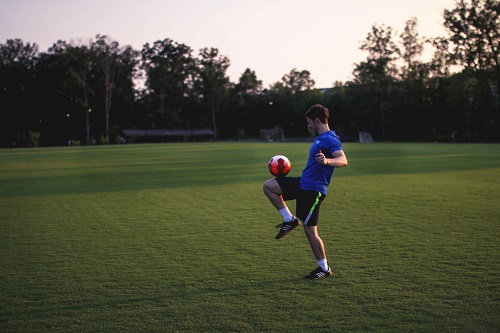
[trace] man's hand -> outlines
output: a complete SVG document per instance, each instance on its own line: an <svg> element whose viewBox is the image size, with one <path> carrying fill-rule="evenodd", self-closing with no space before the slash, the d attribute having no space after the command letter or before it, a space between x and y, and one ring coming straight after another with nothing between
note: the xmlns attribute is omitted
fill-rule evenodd
<svg viewBox="0 0 500 333"><path fill-rule="evenodd" d="M318 163L322 164L326 164L328 163L326 158L324 154L321 151L315 155L315 159Z"/></svg>

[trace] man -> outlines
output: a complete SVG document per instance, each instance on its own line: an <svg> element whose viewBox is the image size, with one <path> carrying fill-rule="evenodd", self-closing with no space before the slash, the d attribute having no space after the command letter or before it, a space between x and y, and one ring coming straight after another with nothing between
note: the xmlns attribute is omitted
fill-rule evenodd
<svg viewBox="0 0 500 333"><path fill-rule="evenodd" d="M320 207L327 194L327 190L336 167L343 167L348 165L347 159L342 149L341 143L335 132L328 127L329 110L318 104L311 107L306 113L306 117L308 128L315 132L316 137L309 151L309 156L301 177L284 177L269 179L263 185L264 192L272 204L283 216L284 222L276 226L280 228L280 232L276 235L276 239L280 239L296 228L299 224L303 222L305 233L317 262L318 267L303 278L309 279L329 277L333 274L328 264L324 244L318 233L317 229ZM296 200L296 216L292 215L285 202L289 200Z"/></svg>

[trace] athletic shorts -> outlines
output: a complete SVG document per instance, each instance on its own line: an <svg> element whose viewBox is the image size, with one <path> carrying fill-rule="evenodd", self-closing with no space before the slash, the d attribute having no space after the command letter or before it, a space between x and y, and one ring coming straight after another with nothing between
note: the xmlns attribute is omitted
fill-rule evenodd
<svg viewBox="0 0 500 333"><path fill-rule="evenodd" d="M312 226L316 226L318 222L320 207L322 202L326 196L319 192L308 190L304 190L300 188L300 177L280 177L276 179L281 189L283 198L285 201L290 200L296 200L296 216L307 225Z"/></svg>

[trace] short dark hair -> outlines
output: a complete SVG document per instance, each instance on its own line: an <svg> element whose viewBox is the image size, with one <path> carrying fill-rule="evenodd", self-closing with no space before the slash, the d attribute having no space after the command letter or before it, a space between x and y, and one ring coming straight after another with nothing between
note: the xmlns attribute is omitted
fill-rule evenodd
<svg viewBox="0 0 500 333"><path fill-rule="evenodd" d="M311 119L312 121L316 118L318 118L323 124L327 124L328 122L329 114L329 110L325 107L319 104L316 104L311 107L306 113L306 117Z"/></svg>

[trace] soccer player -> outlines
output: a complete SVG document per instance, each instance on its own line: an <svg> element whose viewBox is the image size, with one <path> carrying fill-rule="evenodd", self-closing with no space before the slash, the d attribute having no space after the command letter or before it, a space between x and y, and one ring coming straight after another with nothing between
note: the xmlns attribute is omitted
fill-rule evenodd
<svg viewBox="0 0 500 333"><path fill-rule="evenodd" d="M329 110L320 104L311 107L306 113L307 127L315 132L316 137L309 151L307 163L300 177L283 177L268 179L263 186L264 192L272 204L283 216L284 222L275 226L281 229L275 238L280 239L296 228L299 224L303 223L305 233L317 262L318 267L303 278L309 279L329 277L333 274L328 264L324 244L318 233L317 229L320 207L327 194L327 190L335 168L348 166L348 162L337 134L329 128ZM289 200L296 200L296 216L292 215L285 202Z"/></svg>

